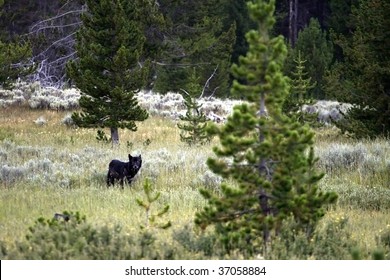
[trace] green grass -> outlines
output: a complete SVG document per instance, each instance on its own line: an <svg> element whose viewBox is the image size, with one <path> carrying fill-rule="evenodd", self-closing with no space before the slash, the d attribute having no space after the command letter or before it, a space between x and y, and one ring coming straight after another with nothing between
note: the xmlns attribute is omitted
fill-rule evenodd
<svg viewBox="0 0 390 280"><path fill-rule="evenodd" d="M199 188L204 187L218 190L218 178L205 176L208 169L205 164L206 159L212 155L212 145L199 147L188 147L180 141L180 133L174 121L156 117L152 117L142 123L138 123L138 132L120 131L121 145L114 149L108 144L98 143L95 130L69 128L60 123L67 113L63 112L43 111L14 107L0 110L0 240L11 246L14 241L23 239L28 229L38 217L50 218L55 214L65 210L78 211L87 216L87 221L94 225L111 227L119 224L125 233L130 235L139 231L139 226L145 224L146 215L134 199L144 197L142 186L145 178L150 178L154 189L161 192L161 199L153 207L157 210L167 203L171 206L166 218L172 222L172 228L159 234L159 239L171 242L173 233L181 230L188 225L192 225L195 213L204 207L205 202L199 193ZM351 239L358 244L365 256L369 256L378 246L376 237L390 227L390 143L384 139L372 141L360 141L344 138L331 129L322 129L317 131L316 153L320 158L317 166L327 174L319 185L325 190L334 190L340 195L337 205L332 206L320 224L319 231L328 224L343 219L348 220L344 230ZM108 162L114 158L126 160L128 153L141 153L143 160L143 167L135 182L131 186L124 189L106 187L105 179ZM47 121L46 125L38 126L33 121L43 115ZM336 157L347 162L332 161ZM150 145L145 145L145 139L150 139ZM126 143L131 143L131 150Z"/></svg>

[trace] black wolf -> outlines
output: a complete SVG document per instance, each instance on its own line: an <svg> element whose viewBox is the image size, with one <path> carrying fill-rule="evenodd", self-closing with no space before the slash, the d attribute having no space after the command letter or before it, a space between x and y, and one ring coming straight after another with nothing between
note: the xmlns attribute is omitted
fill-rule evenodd
<svg viewBox="0 0 390 280"><path fill-rule="evenodd" d="M126 178L129 185L131 183L133 179L140 169L142 165L142 160L141 155L140 155L136 157L132 157L129 153L128 158L129 156L129 162L124 162L117 160L112 160L109 164L107 178L107 186L114 185L115 180L119 181L119 182L123 189L124 178Z"/></svg>

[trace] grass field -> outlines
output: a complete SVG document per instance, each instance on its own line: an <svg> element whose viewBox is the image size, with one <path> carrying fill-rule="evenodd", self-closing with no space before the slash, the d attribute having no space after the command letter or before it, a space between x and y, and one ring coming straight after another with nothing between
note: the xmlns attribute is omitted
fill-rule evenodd
<svg viewBox="0 0 390 280"><path fill-rule="evenodd" d="M173 243L171 234L193 224L194 214L204 206L205 202L199 193L199 188L210 188L218 191L220 179L208 170L205 162L212 154L212 145L199 147L189 147L180 142L179 131L174 120L152 117L142 123L138 123L138 132L120 131L121 146L115 148L96 140L96 130L70 128L62 123L68 113L63 111L33 110L26 107L0 108L0 239L8 246L24 238L28 229L38 217L51 218L54 214L66 210L77 211L86 215L89 222L97 226L110 226L121 225L123 232L130 235L139 231L139 226L145 224L146 216L134 199L144 197L143 188L144 179L149 178L155 190L161 192L161 199L153 206L157 209L169 203L170 209L165 219L172 221L172 228L159 232L158 238ZM330 127L316 130L316 154L319 158L318 168L326 173L320 184L322 189L336 191L339 195L338 203L331 208L321 222L319 229L343 222L343 228L333 236L335 244L346 239L360 250L361 256L369 258L376 249L389 250L390 245L380 240L390 234L390 142L384 139L359 141L343 137ZM107 188L105 180L109 161L114 158L126 161L128 153L142 155L143 166L134 183L123 190L119 188ZM348 258L348 247L347 253L339 258Z"/></svg>

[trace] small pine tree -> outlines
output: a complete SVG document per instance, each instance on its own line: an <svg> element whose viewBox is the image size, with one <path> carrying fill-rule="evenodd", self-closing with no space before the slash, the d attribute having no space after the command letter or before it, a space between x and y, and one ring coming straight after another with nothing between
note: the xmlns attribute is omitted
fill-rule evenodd
<svg viewBox="0 0 390 280"><path fill-rule="evenodd" d="M151 213L151 208L152 204L156 202L160 197L161 193L159 192L152 194L152 186L148 179L144 182L143 189L146 197L146 201L137 198L136 200L137 204L145 210L146 220L145 225L140 226L141 230L147 229L151 227L162 229L166 229L171 226L171 222L169 221L165 223L160 223L156 220L166 215L169 210L169 205L165 205L163 209L156 213Z"/></svg>
<svg viewBox="0 0 390 280"><path fill-rule="evenodd" d="M298 56L294 61L296 64L296 71L291 73L294 77L292 80L292 95L294 95L294 98L298 100L298 101L309 100L308 91L316 86L316 82L312 83L311 81L312 77L305 78L308 74L305 70L305 66L306 60L305 60L301 57L301 53L299 50L298 55Z"/></svg>
<svg viewBox="0 0 390 280"><path fill-rule="evenodd" d="M290 117L294 117L302 123L308 123L314 126L318 125L317 118L317 114L309 114L302 111L302 106L306 104L306 105L313 104L313 100L308 96L308 91L316 86L316 82L312 83L311 81L311 77L306 78L308 74L305 70L305 66L306 60L302 59L300 51L299 50L298 57L294 60L295 64L295 72L291 72L292 77L291 82L291 88L289 96L286 98L283 104L283 112L290 116Z"/></svg>
<svg viewBox="0 0 390 280"><path fill-rule="evenodd" d="M206 115L201 111L201 105L198 104L197 99L186 94L185 99L185 105L187 109L185 116L180 116L180 120L184 122L177 125L180 130L181 128L180 139L181 141L186 143L190 146L195 145L203 145L210 142L210 136L207 132L206 129L208 122Z"/></svg>
<svg viewBox="0 0 390 280"><path fill-rule="evenodd" d="M211 136L207 133L206 129L208 122L207 117L201 109L201 105L197 102L195 95L199 94L203 91L199 83L195 70L191 73L190 81L188 84L188 88L189 92L183 90L184 93L185 105L187 109L185 116L180 116L180 120L184 123L180 123L176 126L181 130L180 137L181 141L186 143L191 146L194 145L202 145L210 142Z"/></svg>
<svg viewBox="0 0 390 280"><path fill-rule="evenodd" d="M237 106L225 125L219 127L215 125L209 128L210 133L219 137L221 145L213 148L217 158L209 158L207 164L212 171L226 179L235 181L236 185L230 186L225 183L221 184L221 196L204 189L200 192L209 203L202 211L197 213L195 223L203 229L212 224L221 238L227 249L240 249L249 254L258 253L274 231L283 226L283 221L292 217L296 222L296 230L303 231L308 237L312 234L316 224L325 212L324 206L335 201L337 197L335 193L324 193L320 191L317 184L324 175L317 173L314 167L316 160L312 147L314 134L309 128L282 114L282 104L289 91L288 80L282 73L282 69L287 50L283 37L270 38L270 32L275 22L274 16L275 0L257 0L248 2L248 7L252 19L258 23L258 29L247 33L249 48L247 55L239 59L240 65L233 65L232 72L239 81L246 81L243 84L235 80L233 84L233 93L239 92L248 102Z"/></svg>
<svg viewBox="0 0 390 280"><path fill-rule="evenodd" d="M77 125L81 127L103 128L107 127L111 129L112 144L119 144L118 128L124 128L136 131L137 127L135 122L145 120L148 116L147 112L139 106L135 94L145 86L148 74L150 63L142 57L144 50L145 37L143 33L143 26L137 19L141 3L135 2L127 2L125 11L120 0L101 0L97 1L87 0L88 11L81 16L83 24L78 34L76 47L79 59L69 63L67 69L69 75L80 90L82 94L79 102L82 112L73 114L72 118Z"/></svg>

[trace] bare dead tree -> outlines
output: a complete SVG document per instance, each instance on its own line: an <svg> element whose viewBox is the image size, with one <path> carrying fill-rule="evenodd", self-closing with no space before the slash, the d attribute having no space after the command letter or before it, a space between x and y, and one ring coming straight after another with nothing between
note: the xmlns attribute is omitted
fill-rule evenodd
<svg viewBox="0 0 390 280"><path fill-rule="evenodd" d="M215 75L217 71L218 67L218 65L217 65L213 72L210 76L205 83L203 87L202 92L200 96L200 98L202 98L204 94L207 87L209 87L210 82L211 80ZM214 94L218 88L217 86L213 91L212 95L210 96L214 95Z"/></svg>
<svg viewBox="0 0 390 280"><path fill-rule="evenodd" d="M65 67L68 61L76 58L75 43L75 35L81 24L80 16L87 8L76 1L67 1L64 5L60 7L54 16L39 21L33 24L26 35L32 43L33 47L33 61L37 66L35 73L30 78L34 81L38 81L43 85L58 88L62 88L67 82L65 71Z"/></svg>

